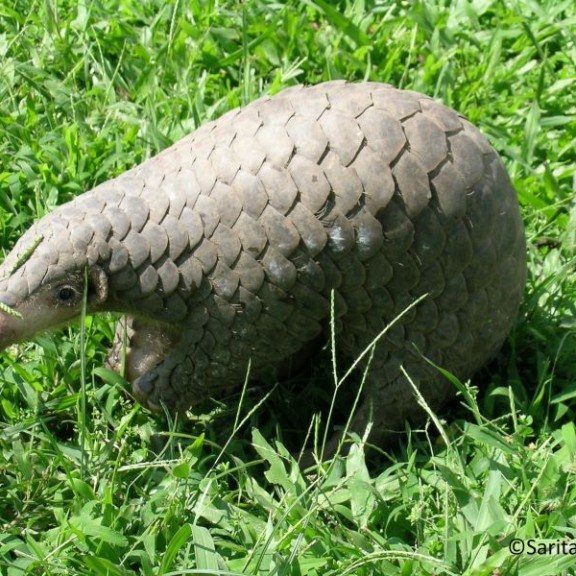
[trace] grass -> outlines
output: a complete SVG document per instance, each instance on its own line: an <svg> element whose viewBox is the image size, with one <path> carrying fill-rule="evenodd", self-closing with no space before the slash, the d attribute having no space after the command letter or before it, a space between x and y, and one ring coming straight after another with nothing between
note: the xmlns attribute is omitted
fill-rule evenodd
<svg viewBox="0 0 576 576"><path fill-rule="evenodd" d="M574 252L576 233L576 12L572 0L459 1L439 0L390 3L383 0L218 1L104 0L97 2L0 0L0 241L6 251L31 222L59 204L130 167L226 110L297 82L313 83L334 78L378 80L425 92L462 111L487 134L503 156L519 194L528 234L529 280L519 321L503 352L472 384L461 388L460 404L419 430L410 430L397 450L367 461L361 437L348 457L305 477L285 448L273 421L286 408L274 392L261 410L240 409L237 434L233 435L234 407L222 407L224 426L209 426L213 415L198 415L196 423L157 420L124 397L121 380L101 367L114 330L112 318L87 318L82 325L11 349L3 355L0 387L0 575L34 574L117 575L235 574L312 576L349 575L576 575L576 554L509 552L514 539L554 544L574 541L576 529L576 368Z"/></svg>

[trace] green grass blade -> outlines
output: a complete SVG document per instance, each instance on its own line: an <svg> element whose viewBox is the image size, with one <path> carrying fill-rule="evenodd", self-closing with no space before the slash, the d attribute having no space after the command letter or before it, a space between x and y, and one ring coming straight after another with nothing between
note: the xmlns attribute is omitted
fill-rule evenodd
<svg viewBox="0 0 576 576"><path fill-rule="evenodd" d="M185 524L178 529L178 530L172 537L166 548L159 570L159 574L161 575L168 574L173 565L177 556L183 548L191 543L192 528L190 524Z"/></svg>

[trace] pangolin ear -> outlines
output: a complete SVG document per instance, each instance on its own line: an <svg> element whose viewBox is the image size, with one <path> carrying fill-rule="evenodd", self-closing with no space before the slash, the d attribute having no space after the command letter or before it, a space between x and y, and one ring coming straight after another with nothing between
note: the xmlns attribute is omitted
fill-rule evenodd
<svg viewBox="0 0 576 576"><path fill-rule="evenodd" d="M101 304L107 300L108 296L108 280L106 274L103 269L97 266L90 267L88 274L89 278L88 285L88 304L92 306Z"/></svg>

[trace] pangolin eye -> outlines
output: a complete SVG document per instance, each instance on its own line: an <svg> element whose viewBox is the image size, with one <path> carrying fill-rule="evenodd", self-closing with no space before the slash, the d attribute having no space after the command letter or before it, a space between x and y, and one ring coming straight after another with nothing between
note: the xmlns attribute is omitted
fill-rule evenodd
<svg viewBox="0 0 576 576"><path fill-rule="evenodd" d="M70 304L74 300L76 293L75 289L69 286L62 286L57 289L56 293L56 297L59 303L66 304Z"/></svg>

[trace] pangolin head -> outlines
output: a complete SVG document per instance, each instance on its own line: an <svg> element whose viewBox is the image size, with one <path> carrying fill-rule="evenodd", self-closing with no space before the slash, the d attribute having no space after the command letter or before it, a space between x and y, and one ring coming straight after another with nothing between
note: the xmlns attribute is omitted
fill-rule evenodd
<svg viewBox="0 0 576 576"><path fill-rule="evenodd" d="M41 219L21 237L0 267L0 349L29 338L42 331L66 324L80 315L86 294L87 312L93 312L103 306L108 296L108 285L106 276L102 269L96 264L98 245L93 233L86 224L83 213L71 211L66 205Z"/></svg>

